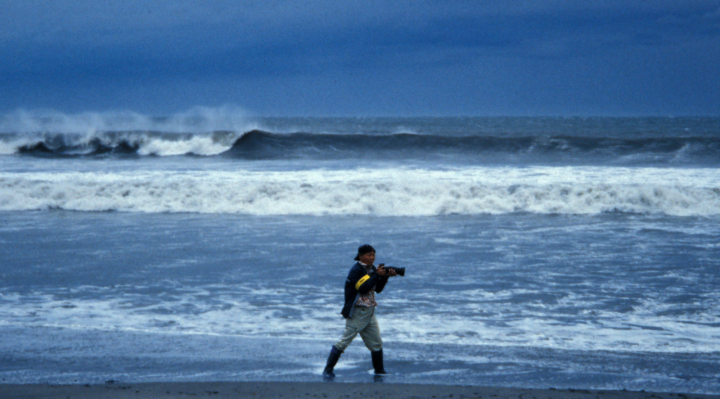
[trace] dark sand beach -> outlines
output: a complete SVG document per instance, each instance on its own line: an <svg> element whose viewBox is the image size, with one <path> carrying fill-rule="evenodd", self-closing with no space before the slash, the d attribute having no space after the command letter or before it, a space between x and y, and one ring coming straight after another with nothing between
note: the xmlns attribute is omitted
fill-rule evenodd
<svg viewBox="0 0 720 399"><path fill-rule="evenodd" d="M334 398L356 399L386 398L409 399L456 398L529 399L627 399L712 398L720 398L718 395L621 391L607 391L560 389L534 389L436 385L369 383L328 383L316 382L306 383L284 382L203 382L181 383L122 383L115 382L97 385L0 384L0 397L16 399L69 399L76 398L99 399L132 398L140 399L151 398L178 398L199 397L222 398Z"/></svg>

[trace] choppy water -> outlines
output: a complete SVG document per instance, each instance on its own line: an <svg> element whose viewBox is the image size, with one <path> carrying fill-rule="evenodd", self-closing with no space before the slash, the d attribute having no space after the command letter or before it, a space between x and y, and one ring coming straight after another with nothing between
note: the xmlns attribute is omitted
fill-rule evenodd
<svg viewBox="0 0 720 399"><path fill-rule="evenodd" d="M391 382L651 390L720 393L717 370L720 356L719 237L720 193L717 119L562 119L528 118L245 119L206 109L162 119L133 114L11 114L2 121L0 167L0 332L0 375L8 382L71 382L181 380L318 380L329 348L342 332L342 286L357 246L368 241L378 249L378 261L408 267L407 277L393 279L380 298L379 313ZM369 355L359 341L340 359L338 381L371 381Z"/></svg>

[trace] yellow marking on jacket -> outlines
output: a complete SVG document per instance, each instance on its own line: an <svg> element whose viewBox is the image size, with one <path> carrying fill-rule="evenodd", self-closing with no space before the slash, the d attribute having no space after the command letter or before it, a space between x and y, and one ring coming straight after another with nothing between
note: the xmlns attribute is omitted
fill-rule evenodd
<svg viewBox="0 0 720 399"><path fill-rule="evenodd" d="M363 277L356 283L355 288L357 290L359 290L360 286L365 282L370 279L370 276L368 275L366 275Z"/></svg>

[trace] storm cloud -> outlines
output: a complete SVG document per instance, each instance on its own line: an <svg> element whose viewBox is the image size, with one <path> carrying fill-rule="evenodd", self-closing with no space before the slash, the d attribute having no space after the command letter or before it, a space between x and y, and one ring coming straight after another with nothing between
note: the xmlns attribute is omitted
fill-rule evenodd
<svg viewBox="0 0 720 399"><path fill-rule="evenodd" d="M408 1L390 2L370 1L238 2L216 1L60 1L0 1L0 111L7 112L19 108L49 108L72 112L87 110L129 109L159 114L198 105L213 106L234 104L261 115L720 115L720 4L716 1L548 1L542 2Z"/></svg>

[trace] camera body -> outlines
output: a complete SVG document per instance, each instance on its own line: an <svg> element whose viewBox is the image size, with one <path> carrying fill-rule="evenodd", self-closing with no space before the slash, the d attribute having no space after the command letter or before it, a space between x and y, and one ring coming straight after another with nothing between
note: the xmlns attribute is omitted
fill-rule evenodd
<svg viewBox="0 0 720 399"><path fill-rule="evenodd" d="M398 276L403 276L405 275L405 268L403 267L385 266L384 265L385 270L394 270Z"/></svg>

